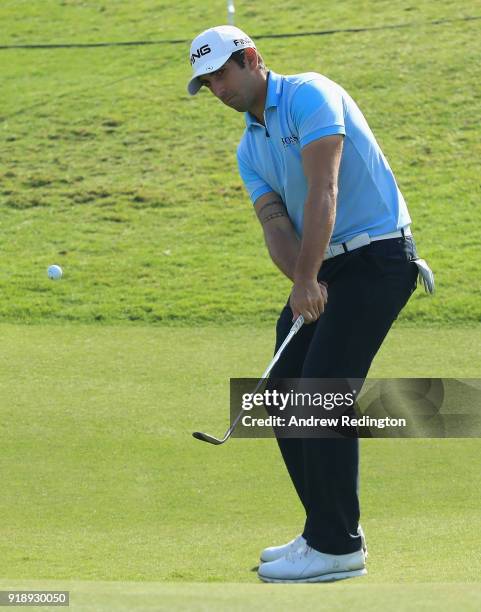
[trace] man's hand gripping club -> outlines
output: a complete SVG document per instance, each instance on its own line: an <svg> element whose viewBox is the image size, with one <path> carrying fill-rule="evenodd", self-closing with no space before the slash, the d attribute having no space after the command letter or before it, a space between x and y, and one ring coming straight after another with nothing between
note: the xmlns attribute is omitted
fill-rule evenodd
<svg viewBox="0 0 481 612"><path fill-rule="evenodd" d="M323 313L328 300L327 284L323 281L319 282L316 280L307 279L301 280L295 282L289 299L289 303L293 314L293 321L302 315L306 324L316 321Z"/></svg>

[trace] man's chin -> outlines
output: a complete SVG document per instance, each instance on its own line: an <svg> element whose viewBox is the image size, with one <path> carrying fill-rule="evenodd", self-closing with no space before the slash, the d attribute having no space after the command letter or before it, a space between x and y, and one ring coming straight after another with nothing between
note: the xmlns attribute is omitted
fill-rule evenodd
<svg viewBox="0 0 481 612"><path fill-rule="evenodd" d="M231 100L233 101L225 102L225 103L228 107L233 109L237 111L238 112L242 112L242 113L246 112L247 109L241 103L236 101L237 100Z"/></svg>

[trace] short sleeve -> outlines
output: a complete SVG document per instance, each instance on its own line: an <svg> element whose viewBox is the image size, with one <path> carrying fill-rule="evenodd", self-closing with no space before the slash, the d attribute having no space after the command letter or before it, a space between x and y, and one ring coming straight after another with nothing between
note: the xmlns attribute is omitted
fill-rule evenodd
<svg viewBox="0 0 481 612"><path fill-rule="evenodd" d="M242 145L240 145L237 151L237 161L240 175L252 201L254 204L258 198L268 192L273 191L272 187L267 184L250 165L245 155L242 151Z"/></svg>
<svg viewBox="0 0 481 612"><path fill-rule="evenodd" d="M338 134L345 135L345 127L342 95L340 91L320 80L311 80L300 85L294 95L291 102L291 117L298 131L301 148L321 137Z"/></svg>

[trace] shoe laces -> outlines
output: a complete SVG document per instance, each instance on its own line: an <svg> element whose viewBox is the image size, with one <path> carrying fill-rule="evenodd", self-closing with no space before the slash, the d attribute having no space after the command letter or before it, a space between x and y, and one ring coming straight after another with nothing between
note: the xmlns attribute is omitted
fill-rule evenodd
<svg viewBox="0 0 481 612"><path fill-rule="evenodd" d="M285 556L286 561L291 562L289 563L294 563L299 560L308 555L312 549L307 543L304 547L289 551Z"/></svg>

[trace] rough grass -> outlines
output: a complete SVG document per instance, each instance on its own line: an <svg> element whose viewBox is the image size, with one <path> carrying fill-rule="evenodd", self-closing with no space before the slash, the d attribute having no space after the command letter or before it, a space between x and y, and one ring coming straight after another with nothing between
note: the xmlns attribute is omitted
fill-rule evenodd
<svg viewBox="0 0 481 612"><path fill-rule="evenodd" d="M188 44L147 46L37 50L2 49L2 95L0 99L0 260L0 318L5 321L114 322L135 321L185 324L272 321L290 288L267 258L260 231L235 167L235 147L243 128L243 119L204 93L192 100L186 94ZM394 170L411 210L419 251L433 266L439 290L436 299L428 299L419 291L402 315L401 323L475 324L480 316L477 172L479 153L477 60L480 49L478 21L461 20L475 13L471 2L423 2L410 5L385 2L301 3L287 1L279 11L273 1L256 5L237 3L237 24L255 34L362 27L379 28L362 32L280 39L261 39L258 44L270 68L287 73L315 69L342 83L362 107ZM188 39L200 29L225 20L225 2L210 2L200 16L196 2L177 3L146 1L113 3L47 0L43 2L3 2L0 11L3 44ZM54 284L46 279L46 267L55 262L65 268L64 280ZM406 23L404 28L380 27Z"/></svg>

